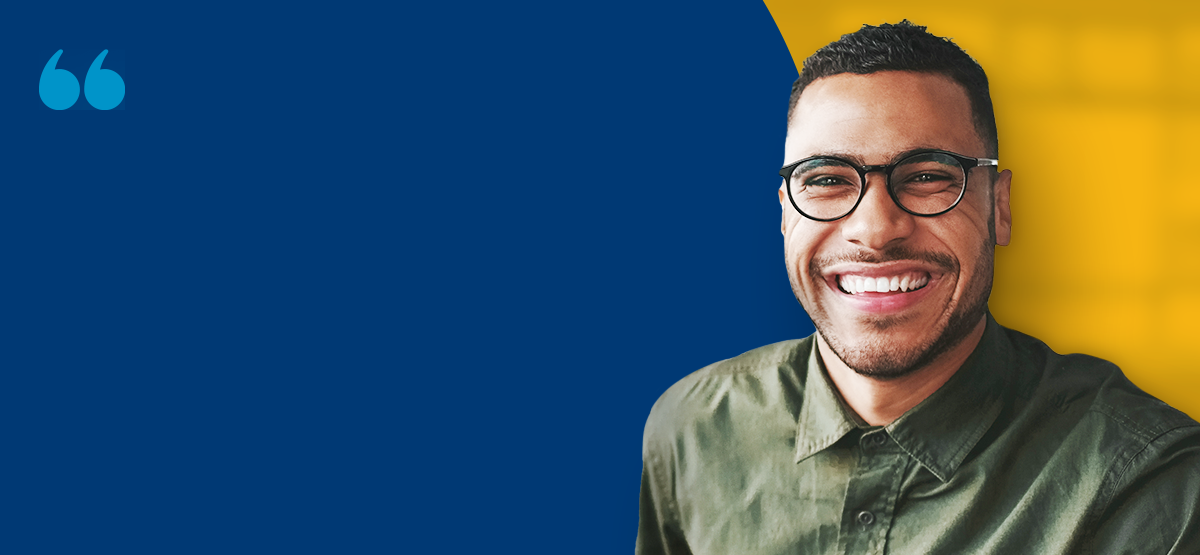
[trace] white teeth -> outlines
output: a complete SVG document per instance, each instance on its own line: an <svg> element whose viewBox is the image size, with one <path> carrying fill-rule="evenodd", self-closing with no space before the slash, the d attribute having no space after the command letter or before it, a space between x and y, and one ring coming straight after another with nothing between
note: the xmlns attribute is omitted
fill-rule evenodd
<svg viewBox="0 0 1200 555"><path fill-rule="evenodd" d="M873 278L857 276L848 276L844 275L839 277L838 285L846 292L852 294L859 294L865 292L906 292L913 291L925 286L929 280L929 276L925 275L915 276L911 273L899 276Z"/></svg>
<svg viewBox="0 0 1200 555"><path fill-rule="evenodd" d="M855 294L861 292L857 286L853 277L845 276L841 276L839 279L839 284L844 292Z"/></svg>

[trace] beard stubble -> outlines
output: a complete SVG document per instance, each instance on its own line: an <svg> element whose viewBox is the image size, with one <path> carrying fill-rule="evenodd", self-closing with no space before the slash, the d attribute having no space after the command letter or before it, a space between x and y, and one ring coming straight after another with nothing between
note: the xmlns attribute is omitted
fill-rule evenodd
<svg viewBox="0 0 1200 555"><path fill-rule="evenodd" d="M973 330L985 313L993 279L993 241L985 240L981 245L973 273L973 277L960 301L944 308L948 315L930 340L918 345L897 345L885 337L889 330L908 324L909 318L903 315L892 315L863 318L859 323L869 326L876 332L871 340L853 346L833 332L834 327L828 314L819 307L805 307L818 331L839 359L858 374L876 379L887 380L899 378L926 366L943 354L960 344ZM877 255L865 252L810 261L808 270L810 276L822 275L820 268L838 262L878 263L897 260L920 260L934 265L951 275L962 275L957 261L945 253L916 252L900 246ZM793 285L798 301L800 296Z"/></svg>

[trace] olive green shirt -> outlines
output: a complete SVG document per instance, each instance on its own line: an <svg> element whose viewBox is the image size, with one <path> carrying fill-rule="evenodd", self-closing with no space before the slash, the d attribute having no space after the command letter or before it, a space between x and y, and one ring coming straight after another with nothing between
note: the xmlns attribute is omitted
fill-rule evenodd
<svg viewBox="0 0 1200 555"><path fill-rule="evenodd" d="M654 405L645 429L637 554L767 554L888 553L917 554L1200 553L1200 424L1134 387L1113 364L1085 355L1058 355L1038 339L998 326L989 314L984 337L964 366L936 392L886 427L869 427L845 405L826 375L812 337L766 346L697 371L671 387Z"/></svg>

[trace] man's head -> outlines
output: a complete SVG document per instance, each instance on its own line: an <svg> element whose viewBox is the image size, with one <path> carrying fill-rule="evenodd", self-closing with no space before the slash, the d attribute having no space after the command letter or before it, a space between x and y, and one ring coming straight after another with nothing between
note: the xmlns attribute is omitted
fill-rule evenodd
<svg viewBox="0 0 1200 555"><path fill-rule="evenodd" d="M981 66L950 40L929 34L924 26L917 26L904 19L898 25L884 24L877 27L865 25L857 32L844 35L838 40L820 49L804 61L802 72L793 85L789 102L788 119L790 123L798 100L806 88L817 79L839 74L868 74L886 71L909 71L940 74L950 78L964 88L972 109L973 122L979 135L985 142L986 154L989 158L998 158L997 128L986 75Z"/></svg>
<svg viewBox="0 0 1200 555"><path fill-rule="evenodd" d="M961 201L949 212L926 218L901 209L888 189L886 176L878 171L867 173L861 199L850 214L832 221L819 221L800 214L791 202L787 183L780 188L787 267L794 292L813 320L822 340L844 363L861 374L885 379L901 376L928 365L981 327L992 280L993 247L1009 241L1011 221L1008 199L1010 173L981 168L964 168L966 179ZM953 44L925 33L923 27L902 25L865 28L822 49L808 60L793 90L785 152L785 165L816 156L838 157L859 166L890 165L913 153L933 149L975 158L990 158L996 153L994 123L983 70ZM972 72L959 68L963 59L979 74L968 80L983 88L973 95L961 76ZM799 186L826 187L837 180L817 175L808 183L792 183L792 195ZM937 176L920 174L909 177L914 183L932 180ZM884 281L888 291L877 291Z"/></svg>

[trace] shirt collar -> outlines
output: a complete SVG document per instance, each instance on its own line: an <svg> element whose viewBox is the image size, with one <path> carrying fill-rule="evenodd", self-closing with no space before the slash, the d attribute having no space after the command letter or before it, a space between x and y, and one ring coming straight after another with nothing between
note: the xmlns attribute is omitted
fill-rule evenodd
<svg viewBox="0 0 1200 555"><path fill-rule="evenodd" d="M807 366L807 374L803 400L798 420L796 463L797 463L825 449L835 443L852 430L859 427L859 418L849 409L834 388L828 377L818 353L816 337L812 340Z"/></svg>
<svg viewBox="0 0 1200 555"><path fill-rule="evenodd" d="M939 389L885 428L901 449L943 482L948 481L972 449L994 422L1002 407L1001 395L1008 382L1008 369L1012 368L1012 348L1000 327L988 312L986 316L986 327L980 342L962 367ZM814 339L810 353L804 399L798 421L796 463L828 447L857 427L862 427L861 420L847 408L830 381L817 353L817 343Z"/></svg>

